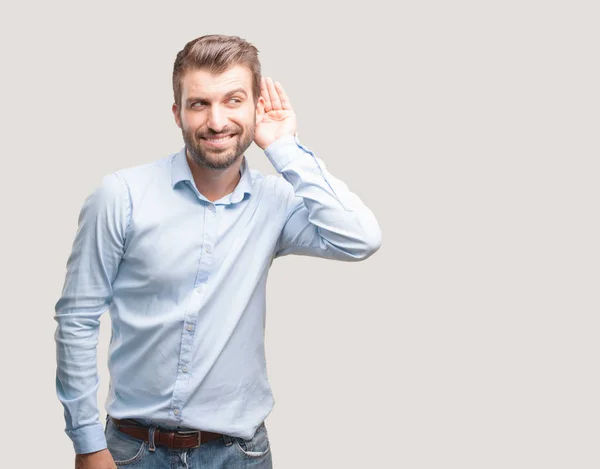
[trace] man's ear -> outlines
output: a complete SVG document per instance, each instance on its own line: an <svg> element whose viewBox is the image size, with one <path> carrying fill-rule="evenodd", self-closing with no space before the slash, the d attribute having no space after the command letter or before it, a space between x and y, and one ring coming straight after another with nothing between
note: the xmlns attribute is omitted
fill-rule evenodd
<svg viewBox="0 0 600 469"><path fill-rule="evenodd" d="M172 111L177 125L180 129L182 128L181 121L181 117L179 111L179 106L178 108L177 104L173 103L172 107Z"/></svg>
<svg viewBox="0 0 600 469"><path fill-rule="evenodd" d="M256 119L255 124L258 125L262 120L265 110L265 101L263 97L261 95L258 100L256 106Z"/></svg>

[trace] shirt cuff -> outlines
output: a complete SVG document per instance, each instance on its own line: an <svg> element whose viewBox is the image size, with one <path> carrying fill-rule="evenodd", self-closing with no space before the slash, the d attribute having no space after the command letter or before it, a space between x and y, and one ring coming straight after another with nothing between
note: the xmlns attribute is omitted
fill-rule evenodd
<svg viewBox="0 0 600 469"><path fill-rule="evenodd" d="M269 145L265 150L266 155L276 170L281 173L286 166L295 158L299 156L305 158L310 155L314 158L314 154L308 149L299 143L297 133L294 135L289 135L281 137Z"/></svg>
<svg viewBox="0 0 600 469"><path fill-rule="evenodd" d="M74 431L67 431L68 436L70 437L73 443L76 454L85 454L99 451L107 448L106 438L102 424L99 421L97 424L86 426Z"/></svg>

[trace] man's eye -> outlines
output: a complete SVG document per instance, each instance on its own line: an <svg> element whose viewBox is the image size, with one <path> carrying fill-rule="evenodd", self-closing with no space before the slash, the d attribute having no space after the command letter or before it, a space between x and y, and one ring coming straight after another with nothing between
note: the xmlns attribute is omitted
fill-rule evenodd
<svg viewBox="0 0 600 469"><path fill-rule="evenodd" d="M241 103L241 99L237 98L232 98L228 101L231 103L232 103L236 104Z"/></svg>
<svg viewBox="0 0 600 469"><path fill-rule="evenodd" d="M194 108L199 108L204 106L204 103L200 102L195 102L191 104L191 107Z"/></svg>

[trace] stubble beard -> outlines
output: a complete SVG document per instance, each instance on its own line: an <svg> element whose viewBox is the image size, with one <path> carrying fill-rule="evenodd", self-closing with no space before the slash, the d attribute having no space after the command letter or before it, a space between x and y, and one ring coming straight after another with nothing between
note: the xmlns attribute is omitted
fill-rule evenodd
<svg viewBox="0 0 600 469"><path fill-rule="evenodd" d="M236 143L222 149L217 148L213 149L208 149L202 146L203 141L201 137L207 134L196 133L186 130L182 130L182 133L188 155L192 158L193 162L200 166L211 169L222 170L229 168L241 158L254 139L255 125L253 121L247 128L227 129L219 133L225 134L236 133L232 138L236 140ZM219 135L211 131L208 135L213 136Z"/></svg>

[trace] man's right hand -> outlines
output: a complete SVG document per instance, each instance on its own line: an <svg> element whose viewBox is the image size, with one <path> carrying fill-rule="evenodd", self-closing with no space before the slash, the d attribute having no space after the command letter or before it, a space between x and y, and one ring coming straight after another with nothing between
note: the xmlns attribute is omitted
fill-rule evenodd
<svg viewBox="0 0 600 469"><path fill-rule="evenodd" d="M97 452L85 454L77 454L75 460L75 469L118 469L111 454L108 449L104 449Z"/></svg>

